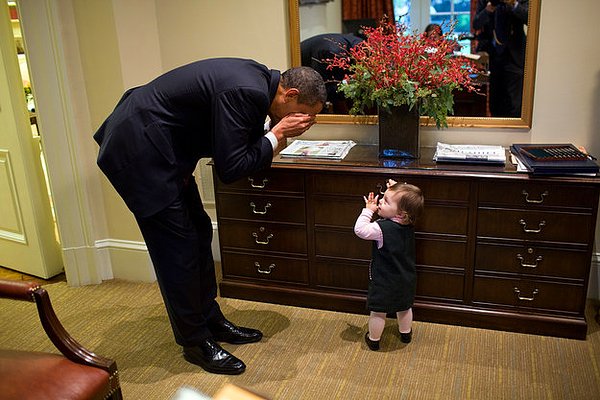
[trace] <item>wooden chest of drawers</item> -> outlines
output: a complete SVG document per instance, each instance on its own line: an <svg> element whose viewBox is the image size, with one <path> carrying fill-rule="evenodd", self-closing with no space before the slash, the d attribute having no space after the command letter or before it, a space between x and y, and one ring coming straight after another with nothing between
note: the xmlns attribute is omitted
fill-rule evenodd
<svg viewBox="0 0 600 400"><path fill-rule="evenodd" d="M587 329L584 313L596 219L600 182L594 178L559 178L533 179L509 167L439 167L423 161L394 168L376 158L376 149L358 145L343 162L304 161L280 159L269 169L227 186L215 179L215 187L223 276L220 289L223 296L334 310L364 313L371 243L357 238L353 232L353 225L364 204L362 197L369 192L382 191L388 178L415 184L423 190L426 201L424 214L416 224L418 281L415 318L420 320L583 339Z"/></svg>

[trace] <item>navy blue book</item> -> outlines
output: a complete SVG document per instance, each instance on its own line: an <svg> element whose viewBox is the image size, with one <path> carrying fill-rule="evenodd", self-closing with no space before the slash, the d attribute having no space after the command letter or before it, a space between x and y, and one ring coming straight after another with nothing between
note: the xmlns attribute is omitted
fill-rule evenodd
<svg viewBox="0 0 600 400"><path fill-rule="evenodd" d="M510 148L511 152L526 166L533 175L559 175L582 174L595 174L599 172L600 168L596 162L589 156L581 157L576 148L570 144L513 144ZM568 155L561 158L556 151L563 151ZM551 154L557 154L555 157L549 156Z"/></svg>

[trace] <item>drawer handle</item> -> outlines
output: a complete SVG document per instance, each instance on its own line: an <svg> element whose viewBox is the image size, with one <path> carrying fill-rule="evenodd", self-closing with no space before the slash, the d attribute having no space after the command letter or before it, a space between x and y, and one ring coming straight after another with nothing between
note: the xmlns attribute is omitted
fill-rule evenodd
<svg viewBox="0 0 600 400"><path fill-rule="evenodd" d="M514 291L517 295L518 300L527 301L533 301L535 297L535 295L539 293L539 291L537 288L533 290L532 295L531 297L524 297L520 295L520 290L516 287L514 287Z"/></svg>
<svg viewBox="0 0 600 400"><path fill-rule="evenodd" d="M276 266L274 263L269 265L268 268L268 270L265 270L261 269L261 266L259 262L255 262L254 264L257 268L257 272L263 274L270 274L275 267Z"/></svg>
<svg viewBox="0 0 600 400"><path fill-rule="evenodd" d="M538 229L527 229L527 222L522 219L521 218L519 222L523 227L523 231L526 233L540 233L542 229L546 224L545 220L542 220L538 225Z"/></svg>
<svg viewBox="0 0 600 400"><path fill-rule="evenodd" d="M265 188L266 185L268 181L268 179L266 178L263 179L262 185L260 185L254 184L254 179L250 177L248 177L248 181L249 181L252 188L257 188L261 189Z"/></svg>
<svg viewBox="0 0 600 400"><path fill-rule="evenodd" d="M531 264L527 263L524 262L524 258L521 254L517 254L516 258L520 260L520 263L522 267L531 268L537 268L539 260L540 261L542 261L543 257L541 256L537 256L535 260L535 264Z"/></svg>
<svg viewBox="0 0 600 400"><path fill-rule="evenodd" d="M253 231L252 235L255 239L255 243L263 245L267 245L269 244L269 240L274 236L273 234L269 234L266 236L266 240L262 241L258 239L258 233L254 232ZM261 226L260 231L263 232L264 232L265 228Z"/></svg>
<svg viewBox="0 0 600 400"><path fill-rule="evenodd" d="M270 202L267 202L264 208L264 211L256 211L256 207L254 202L250 202L250 204L249 204L254 214L258 214L263 215L267 213L267 209L272 206Z"/></svg>
<svg viewBox="0 0 600 400"><path fill-rule="evenodd" d="M538 204L543 202L546 195L547 196L549 195L548 191L544 191L541 195L539 200L530 200L529 197L529 193L525 190L523 190L522 193L525 197L525 201L528 203L534 203Z"/></svg>

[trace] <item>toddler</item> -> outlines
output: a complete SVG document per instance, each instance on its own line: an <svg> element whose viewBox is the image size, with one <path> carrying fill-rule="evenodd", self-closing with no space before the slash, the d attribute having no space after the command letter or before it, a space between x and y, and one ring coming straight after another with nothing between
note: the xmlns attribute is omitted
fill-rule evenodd
<svg viewBox="0 0 600 400"><path fill-rule="evenodd" d="M369 270L369 283L367 301L367 308L370 313L365 340L369 348L374 351L378 350L381 336L385 326L385 321L387 313L396 313L400 334L400 338L403 343L410 343L412 336L412 310L416 289L415 244L414 222L423 210L424 198L420 189L413 185L388 180L387 189L380 200L371 192L368 197L364 197L365 205L355 224L354 230L356 235L363 239L373 241L372 258ZM376 211L380 219L370 222Z"/></svg>

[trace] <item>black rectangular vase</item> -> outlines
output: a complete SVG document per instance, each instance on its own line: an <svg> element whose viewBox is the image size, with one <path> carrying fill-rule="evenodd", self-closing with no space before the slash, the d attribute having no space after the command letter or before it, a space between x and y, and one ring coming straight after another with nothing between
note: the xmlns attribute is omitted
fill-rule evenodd
<svg viewBox="0 0 600 400"><path fill-rule="evenodd" d="M382 108L378 110L379 124L379 155L383 158L419 158L420 137L419 136L419 111L416 105L411 111L407 105L390 107L389 111Z"/></svg>

